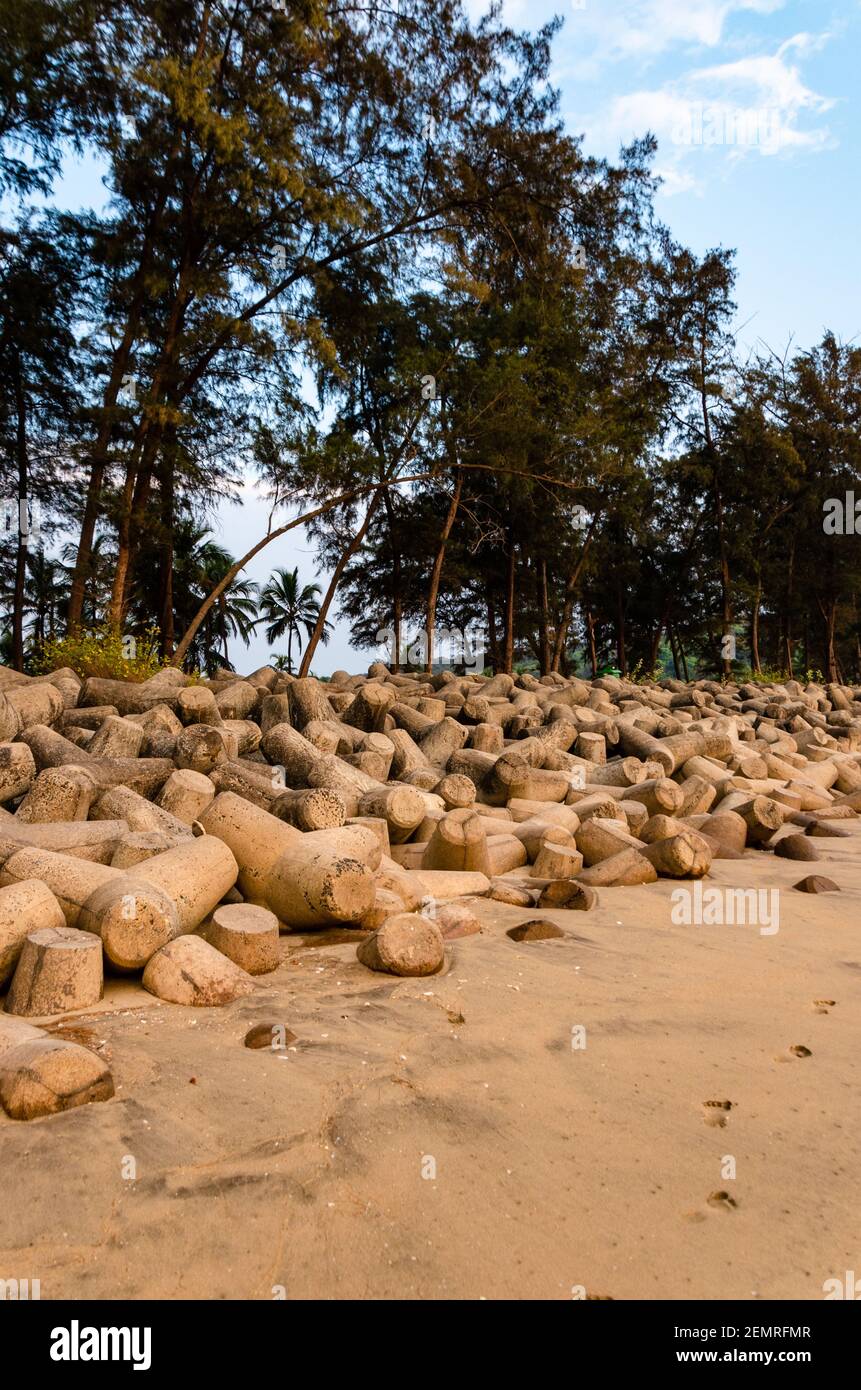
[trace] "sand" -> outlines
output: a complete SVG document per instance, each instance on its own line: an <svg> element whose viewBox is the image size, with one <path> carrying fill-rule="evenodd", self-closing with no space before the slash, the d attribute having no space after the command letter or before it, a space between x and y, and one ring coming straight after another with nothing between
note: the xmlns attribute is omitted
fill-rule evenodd
<svg viewBox="0 0 861 1390"><path fill-rule="evenodd" d="M0 1276L40 1279L42 1299L572 1299L822 1299L824 1281L858 1267L859 989L861 974L861 825L847 839L816 839L824 860L813 867L756 853L713 865L707 885L780 888L780 930L765 936L754 926L676 926L670 920L672 882L602 891L596 911L542 911L568 933L564 939L515 945L505 930L538 914L484 900L476 906L483 932L453 942L445 974L413 981L372 974L357 963L355 931L281 938L282 964L247 998L220 1009L184 1009L144 995L137 983L112 981L98 1009L49 1026L96 1048L110 1061L118 1091L113 1101L26 1123L0 1118L0 1153L6 1196L0 1216ZM298 1037L285 1051L248 1050L243 1035L257 1022L284 1022ZM812 870L833 877L843 892L816 897L790 890Z"/></svg>

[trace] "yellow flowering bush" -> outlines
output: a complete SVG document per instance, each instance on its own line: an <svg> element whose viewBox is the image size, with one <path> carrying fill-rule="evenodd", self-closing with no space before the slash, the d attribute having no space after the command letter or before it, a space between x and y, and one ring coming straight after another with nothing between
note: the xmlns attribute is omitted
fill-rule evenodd
<svg viewBox="0 0 861 1390"><path fill-rule="evenodd" d="M70 668L83 678L92 676L142 682L148 679L167 664L159 653L159 632L156 626L147 627L142 635L125 635L104 623L78 635L47 639L40 648L35 665L37 671L44 673L64 667Z"/></svg>

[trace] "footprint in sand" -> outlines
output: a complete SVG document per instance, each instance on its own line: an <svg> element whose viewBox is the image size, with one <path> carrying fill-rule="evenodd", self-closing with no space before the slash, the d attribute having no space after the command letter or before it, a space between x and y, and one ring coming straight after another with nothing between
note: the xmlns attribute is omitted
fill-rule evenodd
<svg viewBox="0 0 861 1390"><path fill-rule="evenodd" d="M702 1105L704 1112L704 1122L711 1127L725 1127L728 1113L733 1107L733 1102L726 1100L706 1100Z"/></svg>
<svg viewBox="0 0 861 1390"><path fill-rule="evenodd" d="M836 1005L836 1000L820 999L815 999L812 1004L814 1012L820 1014L828 1014L831 1008Z"/></svg>
<svg viewBox="0 0 861 1390"><path fill-rule="evenodd" d="M783 1063L812 1056L811 1050L802 1044L796 1044L789 1047L786 1052L777 1055L774 1059L777 1062Z"/></svg>
<svg viewBox="0 0 861 1390"><path fill-rule="evenodd" d="M728 1213L737 1207L737 1203L730 1193L724 1190L716 1190L710 1194L707 1200L708 1205L717 1210L721 1210Z"/></svg>
<svg viewBox="0 0 861 1390"><path fill-rule="evenodd" d="M738 1204L735 1198L726 1190L716 1190L709 1194L706 1200L706 1204L713 1209L729 1213L736 1209ZM697 1208L683 1213L683 1219L691 1223L700 1223L708 1220L708 1213L701 1208Z"/></svg>

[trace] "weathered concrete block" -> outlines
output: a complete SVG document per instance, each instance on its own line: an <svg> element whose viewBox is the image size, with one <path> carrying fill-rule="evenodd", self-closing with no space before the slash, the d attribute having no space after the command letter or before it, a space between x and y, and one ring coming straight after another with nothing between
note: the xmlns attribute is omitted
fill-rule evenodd
<svg viewBox="0 0 861 1390"><path fill-rule="evenodd" d="M143 975L143 986L151 993L168 1002L195 1007L222 1006L254 990L253 978L200 936L183 935L163 947L148 962Z"/></svg>

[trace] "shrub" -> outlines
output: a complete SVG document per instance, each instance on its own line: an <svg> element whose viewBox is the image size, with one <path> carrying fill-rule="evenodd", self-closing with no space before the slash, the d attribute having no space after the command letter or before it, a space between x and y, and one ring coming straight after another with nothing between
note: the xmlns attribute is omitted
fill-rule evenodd
<svg viewBox="0 0 861 1390"><path fill-rule="evenodd" d="M34 664L37 672L44 673L68 666L83 678L92 676L142 682L148 679L167 664L159 654L159 633L155 626L148 627L141 636L124 635L104 623L79 635L48 639L41 646Z"/></svg>
<svg viewBox="0 0 861 1390"><path fill-rule="evenodd" d="M630 682L636 684L648 684L659 683L664 676L663 666L659 661L650 671L644 670L644 662L640 659L628 676ZM605 668L603 674L618 675L618 668Z"/></svg>

